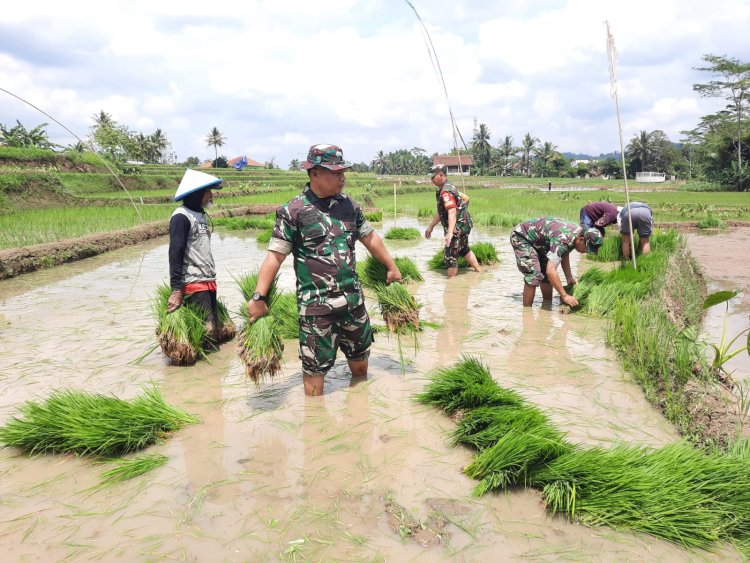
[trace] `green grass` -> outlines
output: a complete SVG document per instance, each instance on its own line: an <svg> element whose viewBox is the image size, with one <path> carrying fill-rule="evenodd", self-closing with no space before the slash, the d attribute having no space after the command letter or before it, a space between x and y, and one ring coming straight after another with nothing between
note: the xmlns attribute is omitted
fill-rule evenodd
<svg viewBox="0 0 750 563"><path fill-rule="evenodd" d="M231 230L262 229L268 230L273 228L275 223L275 219L273 216L257 217L218 217L213 219L214 226L221 227Z"/></svg>
<svg viewBox="0 0 750 563"><path fill-rule="evenodd" d="M419 230L415 228L411 227L406 228L398 227L392 227L385 235L385 239L392 240L417 240L421 239L421 234Z"/></svg>
<svg viewBox="0 0 750 563"><path fill-rule="evenodd" d="M364 287L373 288L379 285L385 284L387 280L387 269L381 262L371 255L368 254L365 259L357 263L357 273L361 282ZM423 277L419 271L415 263L408 257L393 257L395 263L402 275L403 283L415 282L419 282L423 281Z"/></svg>
<svg viewBox="0 0 750 563"><path fill-rule="evenodd" d="M167 404L156 387L144 388L143 394L129 401L110 396L72 390L58 390L43 402L29 401L19 408L20 417L15 416L4 426L0 428L0 442L6 446L22 449L30 454L71 453L78 455L119 456L138 451L165 438L170 433L176 431L188 424L197 422L196 418Z"/></svg>

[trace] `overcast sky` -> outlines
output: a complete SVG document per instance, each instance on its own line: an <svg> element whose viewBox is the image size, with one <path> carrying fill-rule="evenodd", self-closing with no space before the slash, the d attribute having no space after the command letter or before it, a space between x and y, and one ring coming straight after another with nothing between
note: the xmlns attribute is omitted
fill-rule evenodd
<svg viewBox="0 0 750 563"><path fill-rule="evenodd" d="M180 162L191 156L214 158L205 141L215 125L228 139L218 152L230 158L243 154L262 162L272 159L284 169L293 158L304 160L309 145L322 142L340 144L348 161L370 162L378 152L421 147L429 154L451 151L453 144L448 102L430 58L423 29L405 0L333 0L309 3L301 0L181 1L161 0L110 2L28 0L4 4L0 18L0 87L35 104L83 138L88 134L95 114L102 110L132 130L150 133L160 127L170 140ZM432 38L451 106L463 138L469 143L475 118L489 127L493 146L509 134L518 145L526 132L565 151L598 154L620 149L614 100L610 96L605 20L609 21L618 51L619 98L625 143L641 130L663 129L674 142L702 116L721 108L721 101L697 98L691 84L708 80L710 75L693 70L706 52L750 61L750 0L506 0L412 0ZM13 126L17 118L27 129L50 120L5 92L0 92L0 123ZM71 145L75 139L51 121L47 130L52 141Z"/></svg>

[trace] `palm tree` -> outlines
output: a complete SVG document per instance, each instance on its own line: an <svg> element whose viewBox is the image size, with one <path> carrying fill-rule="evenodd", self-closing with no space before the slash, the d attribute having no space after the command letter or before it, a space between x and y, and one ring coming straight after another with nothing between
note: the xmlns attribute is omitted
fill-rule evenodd
<svg viewBox="0 0 750 563"><path fill-rule="evenodd" d="M510 158L516 155L520 149L513 146L513 140L512 136L507 136L507 134L498 147L498 156L501 162L501 176L506 175L508 171Z"/></svg>
<svg viewBox="0 0 750 563"><path fill-rule="evenodd" d="M384 152L381 149L377 154L373 162L373 167L377 169L379 174L381 175L385 174L386 169L387 165L387 158Z"/></svg>
<svg viewBox="0 0 750 563"><path fill-rule="evenodd" d="M218 147L224 145L226 141L226 137L219 131L217 127L213 127L208 135L206 140L208 146L213 146L215 149L215 163L218 158Z"/></svg>
<svg viewBox="0 0 750 563"><path fill-rule="evenodd" d="M288 170L299 170L300 168L300 164L301 164L299 160L295 158L291 160L288 166Z"/></svg>
<svg viewBox="0 0 750 563"><path fill-rule="evenodd" d="M472 142L472 151L481 174L489 169L491 161L492 151L492 147L490 143L490 138L491 134L489 129L486 124L482 123L477 127L475 126Z"/></svg>
<svg viewBox="0 0 750 563"><path fill-rule="evenodd" d="M653 134L643 130L631 140L626 148L626 156L630 162L631 166L635 166L635 161L638 161L640 165L640 171L644 171L646 166L651 162L654 151L654 147L652 142L653 138Z"/></svg>
<svg viewBox="0 0 750 563"><path fill-rule="evenodd" d="M530 159L531 153L539 139L534 137L529 133L527 132L522 142L523 160L522 165L525 171L525 173L528 177L530 174Z"/></svg>
<svg viewBox="0 0 750 563"><path fill-rule="evenodd" d="M544 142L541 146L536 148L535 153L538 159L542 162L541 170L542 176L550 176L548 167L549 163L554 157L557 151L557 146L550 142Z"/></svg>
<svg viewBox="0 0 750 563"><path fill-rule="evenodd" d="M117 125L115 121L111 115L102 110L101 109L99 113L92 116L94 121L94 128L100 128L98 127L109 128L113 128Z"/></svg>

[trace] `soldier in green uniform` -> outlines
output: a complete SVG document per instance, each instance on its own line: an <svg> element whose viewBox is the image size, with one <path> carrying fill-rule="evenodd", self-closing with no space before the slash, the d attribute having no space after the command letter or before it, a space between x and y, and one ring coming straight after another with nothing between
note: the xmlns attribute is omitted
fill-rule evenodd
<svg viewBox="0 0 750 563"><path fill-rule="evenodd" d="M431 169L432 182L436 187L437 213L425 231L425 237L430 239L434 227L440 222L443 226L445 238L444 261L449 277L454 277L458 271L458 258L463 256L474 271L481 272L478 260L470 249L468 241L470 232L473 225L468 209L468 197L457 190L447 179L444 165L436 165Z"/></svg>
<svg viewBox="0 0 750 563"><path fill-rule="evenodd" d="M552 287L558 292L563 302L572 307L579 305L577 299L565 291L557 271L558 265L562 264L562 268L567 280L568 285L573 285L577 282L571 272L569 253L575 248L580 253L590 252L596 254L603 241L601 233L595 228L584 229L579 225L551 217L542 217L522 222L513 229L509 240L514 250L519 271L524 274L523 306L530 307L534 299L536 287L541 286L543 301L552 301Z"/></svg>
<svg viewBox="0 0 750 563"><path fill-rule="evenodd" d="M255 293L248 304L250 323L268 313L266 295L286 256L293 254L297 293L297 302L300 319L300 348L305 394L322 395L324 386L324 376L334 364L338 347L344 352L353 378L367 377L369 352L373 337L361 285L356 272L355 242L359 240L387 269L387 283L401 280L401 274L380 237L366 220L360 207L348 196L342 193L345 182L345 170L352 166L344 160L342 150L336 145L320 144L311 147L302 168L307 170L309 179L302 192L277 210L276 222L267 255L260 269Z"/></svg>

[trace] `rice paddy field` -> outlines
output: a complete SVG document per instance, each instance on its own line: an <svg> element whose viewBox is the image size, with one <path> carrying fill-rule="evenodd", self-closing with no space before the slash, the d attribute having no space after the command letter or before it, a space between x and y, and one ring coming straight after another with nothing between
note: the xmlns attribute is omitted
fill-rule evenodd
<svg viewBox="0 0 750 563"><path fill-rule="evenodd" d="M425 280L406 285L420 305L420 322L428 321L415 342L379 332L372 350L369 379L353 382L341 356L328 376L324 397L304 397L296 342L286 342L281 372L257 385L248 379L232 340L190 368L167 365L157 346L151 298L167 277L167 242L164 237L84 260L0 282L0 426L9 421L25 401L42 400L64 388L131 399L153 384L170 405L198 419L142 451L156 460L151 470L124 481L106 477L114 465L70 454L28 455L12 448L0 448L0 543L4 560L374 561L629 560L743 560L731 544L715 544L711 551L691 550L648 535L580 525L546 512L539 491L522 488L473 496L477 482L462 472L472 461L473 450L451 445L456 423L439 411L414 400L428 386L430 371L454 364L463 353L481 358L500 387L512 389L541 410L574 446L610 448L620 444L657 449L680 440L676 430L651 406L605 342L606 320L544 308L521 307L522 282L508 241L509 229L478 223L470 240L495 245L499 262L479 274L462 270L452 281L427 265L440 246L440 238L386 241L391 254L412 259ZM221 297L239 326L244 299L235 280L257 269L266 253L255 232L218 228L212 240ZM748 228L711 235L689 234L688 245L706 268L709 290L750 288L750 268L736 253L750 243ZM731 332L747 326L750 303L743 293L734 300L727 318ZM384 211L385 221L376 225L381 235L395 227L424 230L429 219L399 216L396 222ZM724 307L711 309L704 325L714 339L721 336ZM727 364L739 381L750 376L747 354ZM278 281L281 291L295 287L291 260L285 261ZM404 202L404 210L432 205L431 193ZM598 264L573 254L572 267L577 274ZM384 324L373 295L367 293L373 324ZM572 200L564 215L575 219L582 200ZM482 189L471 191L473 210L481 209ZM555 207L567 201L553 191ZM365 248L357 246L359 260L366 258ZM508 214L519 212L508 199Z"/></svg>

